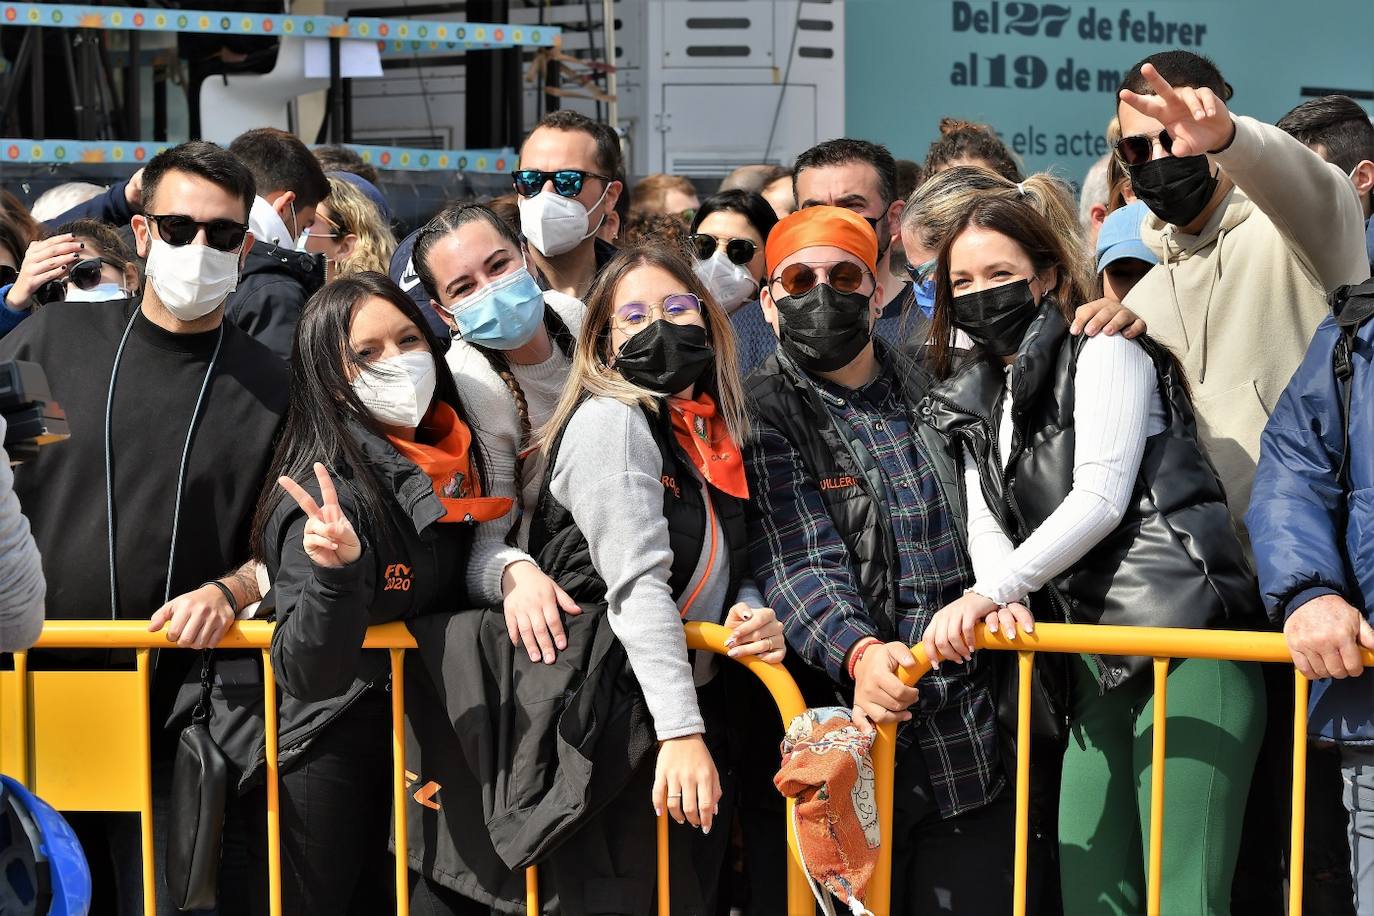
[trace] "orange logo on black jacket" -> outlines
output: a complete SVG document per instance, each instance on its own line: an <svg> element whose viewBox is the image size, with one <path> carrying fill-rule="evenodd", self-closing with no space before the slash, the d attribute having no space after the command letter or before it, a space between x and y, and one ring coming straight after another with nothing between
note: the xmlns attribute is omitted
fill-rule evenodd
<svg viewBox="0 0 1374 916"><path fill-rule="evenodd" d="M410 591L412 584L412 569L408 565L399 564L388 564L385 569L384 579L385 577L384 591Z"/></svg>
<svg viewBox="0 0 1374 916"><path fill-rule="evenodd" d="M852 476L846 475L838 476L823 478L820 482L820 488L823 490L836 490L857 487L857 480Z"/></svg>
<svg viewBox="0 0 1374 916"><path fill-rule="evenodd" d="M412 797L416 803L433 810L441 810L441 805L435 798L441 789L441 785L431 780L427 782L416 791ZM407 770L405 774L406 789L412 788L419 779L419 775Z"/></svg>

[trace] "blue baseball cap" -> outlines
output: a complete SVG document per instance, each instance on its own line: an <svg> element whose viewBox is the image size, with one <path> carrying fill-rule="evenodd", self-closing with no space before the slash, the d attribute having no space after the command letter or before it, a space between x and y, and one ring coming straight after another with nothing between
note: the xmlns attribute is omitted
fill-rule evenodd
<svg viewBox="0 0 1374 916"><path fill-rule="evenodd" d="M1095 251L1097 273L1101 274L1105 268L1116 261L1127 258L1139 260L1152 265L1159 263L1159 257L1141 240L1141 226L1149 211L1144 203L1137 201L1110 213L1101 226Z"/></svg>

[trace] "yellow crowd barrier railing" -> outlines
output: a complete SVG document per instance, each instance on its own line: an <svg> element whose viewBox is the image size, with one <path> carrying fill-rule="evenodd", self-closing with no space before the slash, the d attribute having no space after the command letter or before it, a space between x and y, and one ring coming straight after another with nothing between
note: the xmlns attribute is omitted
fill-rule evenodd
<svg viewBox="0 0 1374 916"><path fill-rule="evenodd" d="M54 621L46 625L36 649L134 649L137 660L133 671L29 671L25 652L14 654L14 671L0 672L0 770L15 776L62 811L130 811L141 816L145 912L155 912L149 710L147 702L152 650L172 648L161 634L148 633L140 621ZM1170 660L1188 658L1291 663L1282 635L1272 633L1040 624L1033 635L1019 634L1015 640L978 628L978 648L1018 652L1019 695L1015 799L1014 914L1026 913L1027 851L1029 830L1030 688L1036 653L1095 653L1152 657L1155 694L1152 746L1150 834L1147 846L1147 911L1158 916L1160 908L1168 673ZM232 628L219 647L261 651L264 679L269 888L271 916L281 916L280 814L278 792L276 690L269 653L272 625L248 621ZM395 874L398 914L408 912L403 666L414 641L402 623L370 628L363 647L388 651L391 663L395 826L399 849ZM881 726L873 753L882 844L866 903L875 916L887 916L890 909L895 726ZM1308 681L1294 671L1292 825L1290 839L1290 916L1302 913ZM749 657L739 661L764 683L777 705L784 725L805 709L800 693L785 669ZM788 913L813 913L811 891L798 863L790 799L787 805ZM714 624L688 623L685 630L689 647L725 655L729 630ZM658 913L669 916L667 814L658 823ZM533 866L526 873L527 903L531 916L541 911L537 871ZM917 667L902 673L913 684L930 669L921 646L916 646ZM1374 666L1374 652L1364 651L1365 664Z"/></svg>
<svg viewBox="0 0 1374 916"><path fill-rule="evenodd" d="M128 649L136 652L135 671L28 671L26 652L15 653L13 671L0 672L0 771L13 775L59 810L132 812L141 815L144 913L156 913L150 737L148 694L153 649L177 649L160 633L148 633L146 623L135 621L51 621L45 627L35 649ZM270 657L271 623L245 622L232 627L217 648L260 650L264 668L264 688L269 897L270 916L281 916L281 880L277 694ZM416 646L404 624L396 623L370 628L363 648L389 651L392 679L393 802L397 848L395 876L398 914L408 914L408 888L404 722L404 652ZM784 726L805 709L800 692L784 668L752 657L737 660L764 683L777 705ZM798 863L793 832L789 828L788 913L811 913L811 891ZM725 655L729 629L714 624L688 623L685 628L689 648ZM667 813L658 820L658 909L660 916L669 916ZM540 905L537 869L531 866L525 875L528 913L537 916ZM790 826L794 806L787 801L787 821Z"/></svg>
<svg viewBox="0 0 1374 916"><path fill-rule="evenodd" d="M1153 657L1154 711L1152 734L1151 807L1147 865L1147 911L1150 916L1159 916L1164 832L1163 818L1168 670L1173 659L1200 658L1238 661L1291 663L1291 656L1280 633L1052 624L1037 624L1033 634L1018 633L1015 640L978 626L978 648L1017 652L1019 674L1015 803L1014 915L1026 914L1027 854L1029 829L1031 676L1036 653L1086 653ZM1292 815L1290 841L1289 916L1302 914L1308 690L1308 681L1294 669ZM877 866L870 884L867 906L877 916L889 916L892 870L892 818L894 791L895 724L881 726L873 754L882 843ZM908 684L914 684L931 668L921 645L912 648L919 665L901 674ZM1374 665L1374 651L1363 651L1365 665Z"/></svg>

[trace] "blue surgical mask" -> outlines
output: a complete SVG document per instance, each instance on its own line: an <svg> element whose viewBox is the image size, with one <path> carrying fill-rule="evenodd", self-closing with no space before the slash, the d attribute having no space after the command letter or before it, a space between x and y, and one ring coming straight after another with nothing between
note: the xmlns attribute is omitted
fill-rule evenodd
<svg viewBox="0 0 1374 916"><path fill-rule="evenodd" d="M455 321L457 336L469 343L504 350L517 349L530 341L542 322L544 310L543 294L538 285L526 268L521 267L461 300L444 308Z"/></svg>
<svg viewBox="0 0 1374 916"><path fill-rule="evenodd" d="M935 281L934 272L936 265L936 260L932 259L916 267L907 266L907 271L912 279L913 292L916 304L923 314L928 318L933 318L935 303Z"/></svg>

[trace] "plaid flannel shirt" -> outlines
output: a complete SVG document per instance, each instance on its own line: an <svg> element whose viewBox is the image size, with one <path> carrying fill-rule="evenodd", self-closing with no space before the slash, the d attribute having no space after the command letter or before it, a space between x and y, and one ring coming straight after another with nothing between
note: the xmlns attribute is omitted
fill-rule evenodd
<svg viewBox="0 0 1374 916"><path fill-rule="evenodd" d="M813 666L824 668L836 683L850 683L844 661L855 642L879 632L860 586L851 557L798 450L778 431L759 421L746 457L755 507L750 524L751 565L764 596L782 620L789 646ZM862 442L881 470L898 551L896 637L909 645L919 641L935 612L960 596L972 582L971 563L950 518L935 472L916 435L897 385L885 370L869 386L853 391L819 380L814 382L841 431ZM922 678L913 722L899 732L899 742L918 741L942 815L948 817L982 806L997 797L1003 781L996 743L996 714L989 665L977 656L967 665L946 664Z"/></svg>

